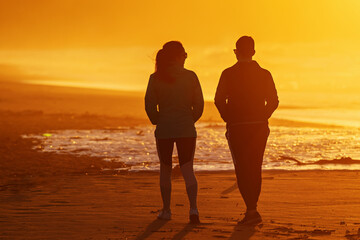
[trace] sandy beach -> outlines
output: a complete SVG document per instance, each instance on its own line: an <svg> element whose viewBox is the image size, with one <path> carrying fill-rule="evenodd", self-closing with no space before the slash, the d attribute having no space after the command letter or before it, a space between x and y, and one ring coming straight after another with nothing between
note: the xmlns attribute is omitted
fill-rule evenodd
<svg viewBox="0 0 360 240"><path fill-rule="evenodd" d="M245 208L240 196L234 185L234 173L198 173L199 188L199 209L202 223L198 226L188 225L188 206L183 179L179 176L174 178L173 185L172 204L173 220L167 222L156 220L156 211L161 207L157 173L148 173L106 175L95 174L91 175L79 174L43 177L41 181L31 184L31 177L25 185L25 180L2 187L1 208L1 239L251 239L302 239L358 239L357 231L360 226L358 209L360 204L359 199L353 197L360 192L357 185L359 173L347 172L327 172L277 173L264 173L263 190L259 207L264 219L263 225L253 227L241 227L236 224Z"/></svg>
<svg viewBox="0 0 360 240"><path fill-rule="evenodd" d="M132 126L148 124L143 108L143 95L136 93L57 87L0 82L0 191L0 239L352 239L360 239L360 204L359 171L266 171L263 175L263 185L259 205L259 209L263 217L263 224L255 227L241 227L236 224L241 217L245 207L235 184L235 176L233 172L198 172L200 225L194 226L188 224L188 203L183 179L178 172L174 170L172 202L173 219L168 222L156 220L157 210L161 208L161 201L158 183L158 174L153 172L129 172L116 170L123 163L107 162L95 157L48 153L44 153L32 148L37 145L34 140L21 138L23 134L43 133L51 130L70 129L99 129L107 127ZM207 103L202 121L220 121L219 117L211 103ZM273 119L271 125L313 126L311 124Z"/></svg>

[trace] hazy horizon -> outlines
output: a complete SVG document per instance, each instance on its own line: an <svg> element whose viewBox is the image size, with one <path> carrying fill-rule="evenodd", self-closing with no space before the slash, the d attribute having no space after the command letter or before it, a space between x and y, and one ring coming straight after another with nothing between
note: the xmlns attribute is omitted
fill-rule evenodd
<svg viewBox="0 0 360 240"><path fill-rule="evenodd" d="M358 67L360 51L360 33L355 31L360 25L360 17L357 13L360 8L358 1L270 1L256 1L248 2L228 1L220 4L216 2L195 2L188 0L181 3L169 3L165 1L146 2L90 1L47 1L37 0L29 2L23 1L0 2L0 77L20 81L33 82L45 84L145 92L149 76L154 70L154 60L156 53L164 43L170 40L182 41L189 56L184 67L196 72L200 80L205 98L212 101L220 74L226 68L234 64L236 60L232 50L237 39L243 35L252 35L256 43L256 53L254 58L263 67L271 71L279 93L281 104L297 106L302 106L308 101L315 106L324 106L323 102L327 101L328 106L339 105L339 99L350 98L344 102L343 106L358 104L360 100L356 95L360 90L360 71Z"/></svg>

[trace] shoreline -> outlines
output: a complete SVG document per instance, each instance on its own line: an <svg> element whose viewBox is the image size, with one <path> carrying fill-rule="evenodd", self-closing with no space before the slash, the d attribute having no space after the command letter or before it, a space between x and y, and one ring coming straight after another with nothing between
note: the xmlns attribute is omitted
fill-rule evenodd
<svg viewBox="0 0 360 240"><path fill-rule="evenodd" d="M140 92L90 88L82 88L63 86L57 86L15 82L7 82L0 79L0 89L3 94L0 98L0 111L11 111L15 113L27 112L31 111L43 114L83 114L94 115L108 118L115 117L123 118L129 117L137 121L141 121L145 124L150 124L144 109L144 93ZM318 128L349 128L345 126L322 123L300 121L278 118L271 118L269 124L275 126L301 127ZM203 115L199 122L202 123L223 123L223 122L212 101L206 101ZM288 106L284 106L280 105L279 109L307 109L310 107ZM121 104L126 101L128 104Z"/></svg>
<svg viewBox="0 0 360 240"><path fill-rule="evenodd" d="M319 169L309 170L280 170L268 169L270 170L263 169L262 172L265 173L273 174L290 173L302 173L302 172L306 173L327 172L337 172L341 173L346 172L356 172L356 173L360 172L359 170L346 170L348 169L340 170L323 170ZM154 174L158 174L160 172L156 170L151 170L135 171L137 170L131 171L119 170L119 173L126 174L148 174L150 175L154 173ZM205 174L229 174L234 173L234 170L220 170L210 171L202 170L198 171L194 170L196 172L194 173Z"/></svg>
<svg viewBox="0 0 360 240"><path fill-rule="evenodd" d="M10 176L19 175L32 175L41 172L41 173L48 172L49 173L44 175L59 174L56 168L60 168L60 173L66 174L74 172L96 172L99 174L111 174L117 172L116 168L120 168L126 165L116 162L107 162L98 157L78 156L70 154L60 154L39 152L32 148L37 144L31 139L24 139L20 136L24 134L41 134L50 130L81 129L90 129L117 128L121 126L135 127L141 125L149 125L148 120L131 117L111 117L87 113L81 114L63 113L65 114L52 114L36 111L25 111L17 112L0 110L0 141L2 144L0 147L0 155L4 159L0 163L0 172L4 177L0 179L0 183L8 181ZM293 171L291 170L263 170L266 171ZM47 158L58 159L53 162L49 162ZM104 168L110 168L110 171L103 171ZM297 170L294 172L303 171L309 171L307 170ZM323 171L338 171L336 170L320 170ZM357 171L355 170L340 170L343 171ZM318 170L308 170L312 172ZM75 160L76 164L72 164Z"/></svg>

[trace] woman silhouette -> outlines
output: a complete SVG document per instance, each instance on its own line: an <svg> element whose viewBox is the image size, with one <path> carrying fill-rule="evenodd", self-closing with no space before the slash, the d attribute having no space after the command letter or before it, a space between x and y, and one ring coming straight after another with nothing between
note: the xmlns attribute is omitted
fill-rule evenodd
<svg viewBox="0 0 360 240"><path fill-rule="evenodd" d="M185 181L187 193L190 204L189 218L191 223L199 223L199 214L197 208L197 181L193 169L193 162L196 143L196 131L194 123L201 117L203 111L204 103L201 87L196 74L192 71L185 69L184 65L187 54L181 43L177 41L170 41L163 45L162 49L158 51L156 58L156 68L154 73L150 77L145 97L145 106L146 112L152 124L156 125L155 135L157 150L160 162L160 187L163 204L163 209L158 213L158 218L167 220L171 219L170 201L171 195L171 184L172 156L174 143L176 143L180 167L183 176Z"/></svg>

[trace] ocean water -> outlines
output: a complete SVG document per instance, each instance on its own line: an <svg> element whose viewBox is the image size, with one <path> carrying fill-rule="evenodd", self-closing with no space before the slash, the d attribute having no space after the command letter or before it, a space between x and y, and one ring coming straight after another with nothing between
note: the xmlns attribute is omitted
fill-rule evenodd
<svg viewBox="0 0 360 240"><path fill-rule="evenodd" d="M320 108L310 108L278 109L273 115L273 117L295 121L300 121L310 123L324 124L328 125L346 127L351 127L360 128L360 109L357 107L356 109L346 108L326 108L328 109Z"/></svg>
<svg viewBox="0 0 360 240"><path fill-rule="evenodd" d="M264 157L263 170L360 170L360 129L355 127L323 128L300 128L280 126L272 126ZM51 131L38 135L26 135L22 137L34 139L39 144L34 148L39 151L63 154L86 155L100 157L107 161L123 162L126 166L118 170L135 171L157 171L159 167L159 162L156 150L153 126L147 126L110 128L90 130L71 130ZM225 125L217 123L200 123L196 125L198 134L194 165L196 171L212 171L233 170L233 164L225 136ZM173 155L173 166L178 165L176 146Z"/></svg>

